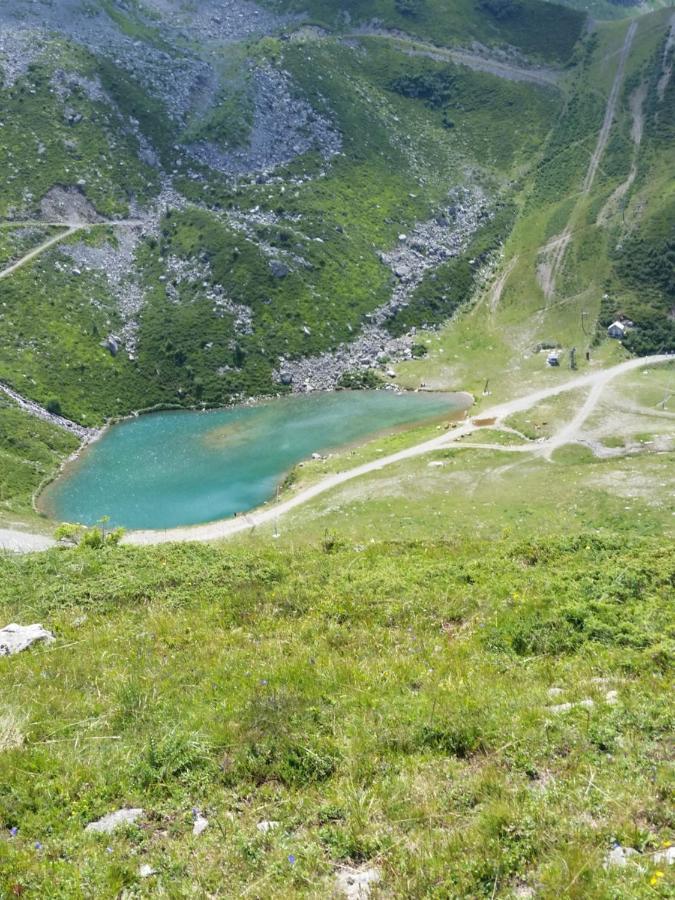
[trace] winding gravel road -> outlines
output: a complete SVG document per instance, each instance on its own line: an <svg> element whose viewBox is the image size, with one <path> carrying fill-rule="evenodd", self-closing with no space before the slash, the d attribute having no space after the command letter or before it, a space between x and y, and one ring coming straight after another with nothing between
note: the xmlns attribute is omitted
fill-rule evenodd
<svg viewBox="0 0 675 900"><path fill-rule="evenodd" d="M54 245L64 240L79 230L83 226L79 225L71 225L64 231L48 239L30 251L17 261L0 272L0 280L9 276Z"/></svg>
<svg viewBox="0 0 675 900"><path fill-rule="evenodd" d="M393 464L447 447L462 437L476 432L480 427L471 422L466 423L433 439L351 469L331 475L280 503L261 508L241 517L217 521L203 525L157 531L139 531L127 533L122 543L136 545L150 545L170 542L203 541L223 539L259 526L272 523L285 514L318 496L358 477L381 470ZM528 449L549 456L548 449L575 441L581 426L596 405L606 385L616 377L638 368L672 361L675 357L665 354L628 360L611 368L574 378L564 383L541 389L486 410L481 410L480 420L493 418L498 422L554 396L580 388L590 388L591 393L571 422L546 443L534 444Z"/></svg>

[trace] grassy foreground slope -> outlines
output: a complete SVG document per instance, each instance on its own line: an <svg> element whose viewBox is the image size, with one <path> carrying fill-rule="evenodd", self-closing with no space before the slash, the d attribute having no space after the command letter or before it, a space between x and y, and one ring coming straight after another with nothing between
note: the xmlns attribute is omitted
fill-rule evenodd
<svg viewBox="0 0 675 900"><path fill-rule="evenodd" d="M325 897L332 892L337 865L372 866L382 875L371 896L424 897L517 897L528 887L540 897L668 897L672 884L650 855L672 838L666 761L672 724L665 674L672 645L668 607L675 578L672 555L659 539L585 535L566 538L334 546L300 551L183 546L143 551L120 548L53 552L37 557L0 559L0 605L3 621L41 621L56 633L56 644L0 660L2 709L0 716L0 889L6 896L46 897L184 896ZM145 810L137 825L110 836L84 833L85 824L125 805ZM641 851L640 864L604 870L603 860L615 840ZM200 837L192 837L193 808L205 814L210 826ZM279 824L265 834L256 827L263 820ZM156 874L141 880L140 866L151 866Z"/></svg>

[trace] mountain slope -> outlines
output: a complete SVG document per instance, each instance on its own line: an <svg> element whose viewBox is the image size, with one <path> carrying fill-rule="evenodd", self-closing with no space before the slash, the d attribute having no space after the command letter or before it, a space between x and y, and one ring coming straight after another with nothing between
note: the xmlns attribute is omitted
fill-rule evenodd
<svg viewBox="0 0 675 900"><path fill-rule="evenodd" d="M3 77L0 156L9 175L1 185L0 378L23 395L90 427L112 416L152 407L218 405L250 395L378 382L394 362L401 384L480 390L490 377L518 387L543 367L536 349L546 344L606 359L621 355L617 344L606 339L606 326L620 315L636 323L623 342L628 351L647 353L673 349L672 55L673 19L669 10L592 27L577 11L535 3L397 4L388 0L346 5L285 3L209 5L197 16L177 2L115 3L30 7L11 1L0 12ZM447 355L426 354L449 319L439 336Z"/></svg>
<svg viewBox="0 0 675 900"><path fill-rule="evenodd" d="M199 37L197 19L153 18L143 7L102 4L88 32L80 24L46 21L59 35L52 39L11 22L7 33L33 44L34 57L27 72L9 68L3 102L7 115L5 216L18 222L76 221L83 230L5 281L0 377L40 402L50 400L56 371L63 412L85 423L155 404L218 404L236 396L283 388L284 361L327 351L354 337L368 318L388 303L396 276L381 255L417 223L438 221L433 236L417 233L418 249L405 248L414 261L423 253L451 255L464 248L483 218L492 216L513 173L522 170L551 126L563 96L552 84L521 83L433 57L433 49L417 50L387 36L280 41L270 38L244 46L238 33L185 48L186 37ZM158 68L160 59L170 59L189 84L173 98ZM373 366L389 338L378 331L357 355ZM477 36L480 14L469 31L449 16L446 33ZM516 25L500 27L496 18L488 39L507 41ZM283 27L291 20L283 16L262 19L265 28ZM400 291L405 303L419 279L414 273ZM572 16L566 51L570 49L581 20ZM121 348L114 359L100 343ZM104 37L116 53L105 52ZM511 128L516 114L523 126Z"/></svg>

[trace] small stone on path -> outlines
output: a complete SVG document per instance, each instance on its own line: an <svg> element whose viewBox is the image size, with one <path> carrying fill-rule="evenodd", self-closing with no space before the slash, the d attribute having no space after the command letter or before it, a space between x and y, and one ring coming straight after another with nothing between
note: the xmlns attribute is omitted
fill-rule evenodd
<svg viewBox="0 0 675 900"><path fill-rule="evenodd" d="M118 828L127 825L135 823L137 819L143 815L144 810L139 808L124 808L106 815L96 821L90 823L85 827L85 832L111 833Z"/></svg>
<svg viewBox="0 0 675 900"><path fill-rule="evenodd" d="M13 623L0 630L0 656L7 655L13 655L22 651L39 641L50 643L54 641L54 635L48 631L40 624L35 624L24 626Z"/></svg>
<svg viewBox="0 0 675 900"><path fill-rule="evenodd" d="M344 867L338 873L336 877L336 889L350 900L366 900L370 897L371 885L380 881L380 874L378 870L374 868L359 870Z"/></svg>

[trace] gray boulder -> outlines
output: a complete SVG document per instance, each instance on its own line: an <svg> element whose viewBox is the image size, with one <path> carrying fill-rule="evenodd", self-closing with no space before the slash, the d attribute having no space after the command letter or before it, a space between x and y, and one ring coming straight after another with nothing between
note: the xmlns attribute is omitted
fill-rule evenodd
<svg viewBox="0 0 675 900"><path fill-rule="evenodd" d="M273 276L277 278L284 278L289 274L290 270L286 265L278 260L273 259L269 261L269 267Z"/></svg>
<svg viewBox="0 0 675 900"><path fill-rule="evenodd" d="M638 855L637 850L631 847L624 847L620 845L616 845L610 850L605 859L604 868L607 869L614 866L619 867L626 867L629 857Z"/></svg>
<svg viewBox="0 0 675 900"><path fill-rule="evenodd" d="M338 871L336 878L336 889L338 893L348 898L348 900L367 900L370 896L372 886L380 881L380 872L375 868L368 868L359 870L345 867Z"/></svg>
<svg viewBox="0 0 675 900"><path fill-rule="evenodd" d="M54 635L39 624L24 626L12 623L0 630L0 656L16 654L28 648L33 644L39 641L50 643L54 641Z"/></svg>
<svg viewBox="0 0 675 900"><path fill-rule="evenodd" d="M92 833L111 833L118 828L133 824L143 815L144 810L139 808L125 808L105 815L100 819L90 823L86 826L85 831Z"/></svg>

